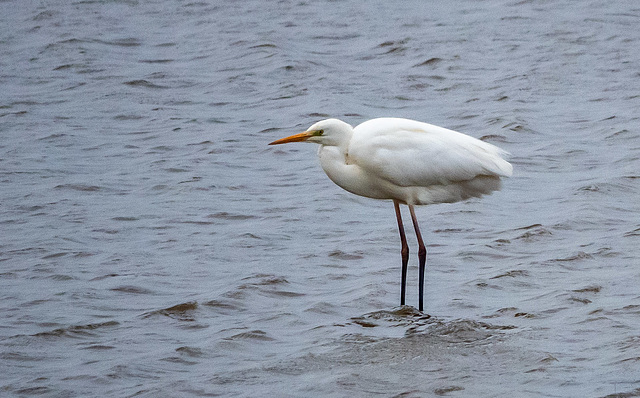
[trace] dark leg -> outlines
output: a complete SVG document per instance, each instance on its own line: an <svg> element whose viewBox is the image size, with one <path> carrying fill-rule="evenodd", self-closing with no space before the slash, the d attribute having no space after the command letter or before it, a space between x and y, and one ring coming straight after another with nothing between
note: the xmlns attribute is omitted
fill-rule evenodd
<svg viewBox="0 0 640 398"><path fill-rule="evenodd" d="M402 268L401 291L401 298L400 305L405 305L406 280L407 274L407 267L409 255L409 250L404 230L400 209L399 202L394 199L394 205L397 219L401 242Z"/></svg>
<svg viewBox="0 0 640 398"><path fill-rule="evenodd" d="M424 279L425 270L426 262L426 248L423 241L415 214L413 205L408 205L409 208L417 238L418 242L419 274L419 310L423 312Z"/></svg>

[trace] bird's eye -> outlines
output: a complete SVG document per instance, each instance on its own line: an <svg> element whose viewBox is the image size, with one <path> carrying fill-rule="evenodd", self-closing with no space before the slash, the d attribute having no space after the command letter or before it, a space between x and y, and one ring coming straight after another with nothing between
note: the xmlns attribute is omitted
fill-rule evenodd
<svg viewBox="0 0 640 398"><path fill-rule="evenodd" d="M315 130L313 134L315 136L322 136L324 134L324 130Z"/></svg>

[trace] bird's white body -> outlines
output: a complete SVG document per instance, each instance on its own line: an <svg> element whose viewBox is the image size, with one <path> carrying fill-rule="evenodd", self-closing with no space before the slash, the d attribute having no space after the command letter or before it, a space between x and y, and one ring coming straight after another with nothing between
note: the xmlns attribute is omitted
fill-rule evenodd
<svg viewBox="0 0 640 398"><path fill-rule="evenodd" d="M502 158L507 153L495 146L458 132L429 124L401 118L380 118L367 121L354 128L338 119L330 119L319 122L310 127L308 131L324 131L316 142L320 143L318 154L322 168L332 181L347 191L362 196L378 199L394 199L409 205L422 205L454 202L487 194L500 188L500 177L509 177L512 172L512 165Z"/></svg>

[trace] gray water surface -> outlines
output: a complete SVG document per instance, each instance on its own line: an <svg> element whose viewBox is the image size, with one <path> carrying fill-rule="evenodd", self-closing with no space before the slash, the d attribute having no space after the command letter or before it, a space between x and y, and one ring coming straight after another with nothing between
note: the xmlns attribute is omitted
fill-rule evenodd
<svg viewBox="0 0 640 398"><path fill-rule="evenodd" d="M634 1L462 1L438 6L422 1L391 2L319 1L315 2L35 1L0 1L0 391L0 396L115 397L283 396L640 397L640 130L640 6ZM428 250L425 313L399 306L400 247L392 204L354 196L333 185L319 168L313 144L266 145L275 139L299 132L321 119L335 116L353 124L381 116L407 117L455 129L511 151L514 174L495 195L462 203L417 209ZM416 239L409 233L411 252L407 304L417 305Z"/></svg>

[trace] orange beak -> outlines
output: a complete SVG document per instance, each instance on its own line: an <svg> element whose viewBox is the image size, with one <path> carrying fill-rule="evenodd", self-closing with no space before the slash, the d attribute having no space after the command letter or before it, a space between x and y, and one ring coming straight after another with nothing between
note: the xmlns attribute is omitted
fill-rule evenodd
<svg viewBox="0 0 640 398"><path fill-rule="evenodd" d="M293 142L300 142L305 141L310 138L314 136L315 131L306 131L301 133L289 136L269 143L269 145L275 145Z"/></svg>

